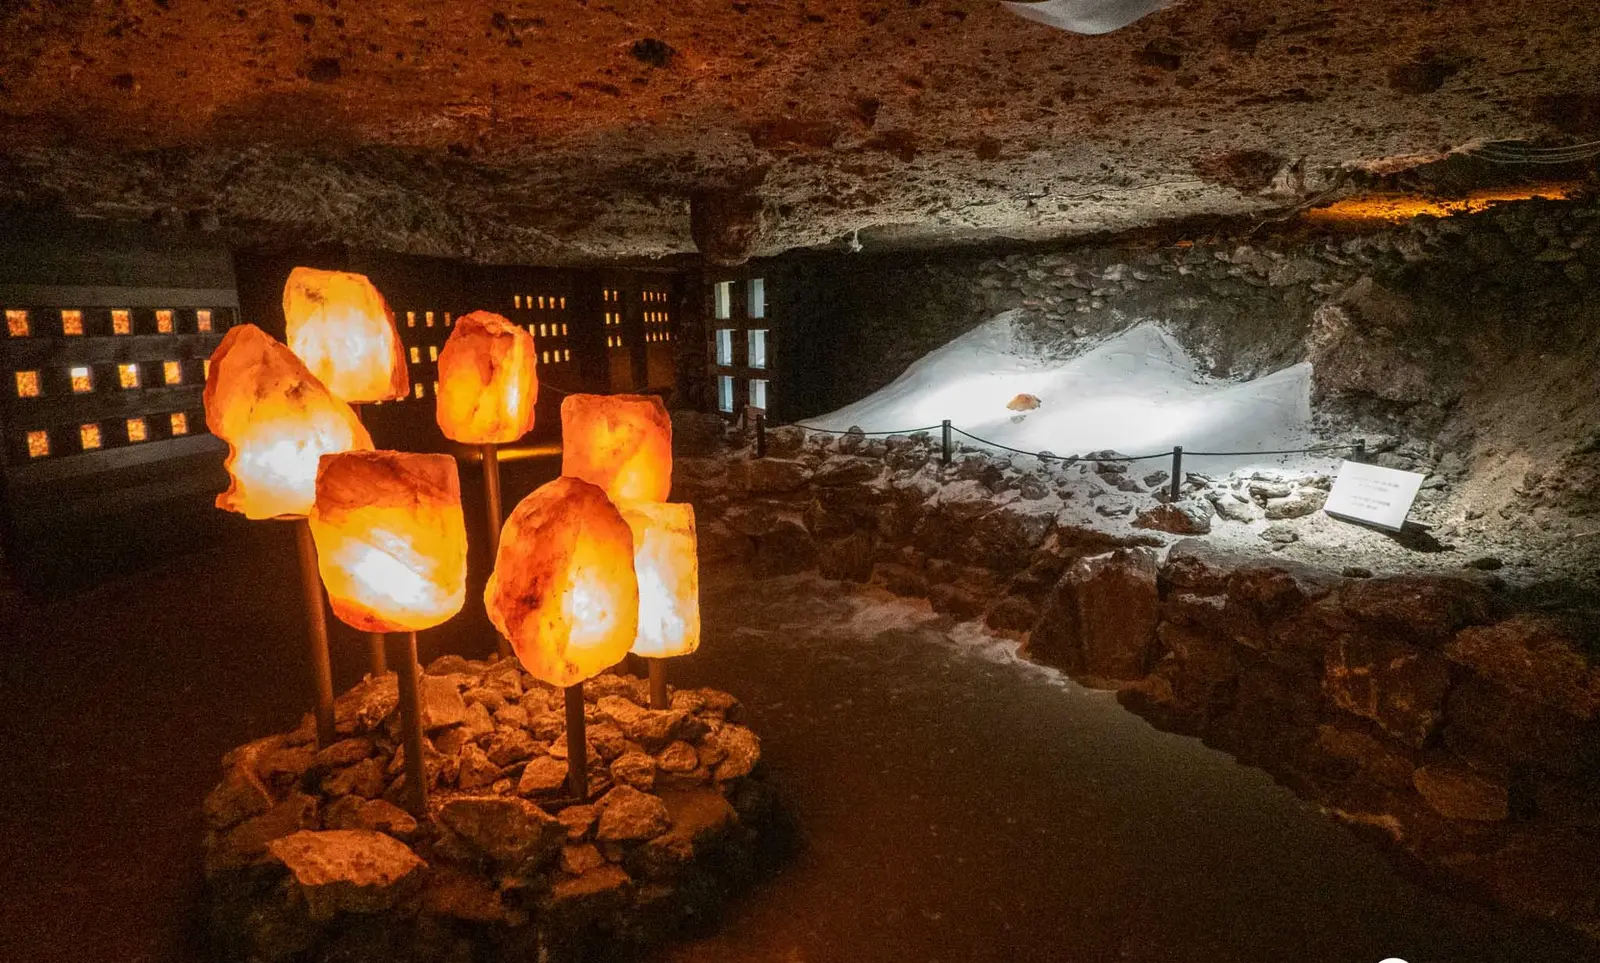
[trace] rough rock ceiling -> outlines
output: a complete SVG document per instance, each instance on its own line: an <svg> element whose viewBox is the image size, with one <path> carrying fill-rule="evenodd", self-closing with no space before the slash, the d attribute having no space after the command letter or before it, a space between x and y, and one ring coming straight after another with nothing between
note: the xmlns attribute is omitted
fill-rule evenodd
<svg viewBox="0 0 1600 963"><path fill-rule="evenodd" d="M0 204L114 217L167 220L226 230L235 241L339 242L492 261L562 261L665 256L701 250L728 259L859 238L863 245L936 243L997 235L1034 238L1124 228L1187 215L1242 214L1288 207L1325 191L1341 168L1398 158L1397 168L1479 139L1600 139L1600 5L1590 0L1190 0L1105 37L1074 36L1017 18L991 0L785 0L293 0L37 0L0 11Z"/></svg>

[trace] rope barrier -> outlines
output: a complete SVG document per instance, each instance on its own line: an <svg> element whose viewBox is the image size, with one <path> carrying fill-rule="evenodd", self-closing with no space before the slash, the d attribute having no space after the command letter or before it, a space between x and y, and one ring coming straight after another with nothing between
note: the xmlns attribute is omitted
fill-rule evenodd
<svg viewBox="0 0 1600 963"><path fill-rule="evenodd" d="M1118 455L1091 459L1083 455L1058 455L1046 452L1027 451L987 439L951 425L951 431L991 448L1039 458L1046 461L1055 460L1070 462L1085 460L1125 463L1171 458L1173 454L1171 450L1136 456ZM1364 450L1365 440L1354 443L1312 446L1304 448L1251 451L1195 451L1183 450L1182 455L1193 457L1246 457L1317 453L1348 450ZM865 431L855 428L842 431L817 427L797 422L784 426L763 426L764 431L778 427L798 427L806 430L836 435L859 434L867 436L913 435L942 429L944 424L921 428L886 431Z"/></svg>

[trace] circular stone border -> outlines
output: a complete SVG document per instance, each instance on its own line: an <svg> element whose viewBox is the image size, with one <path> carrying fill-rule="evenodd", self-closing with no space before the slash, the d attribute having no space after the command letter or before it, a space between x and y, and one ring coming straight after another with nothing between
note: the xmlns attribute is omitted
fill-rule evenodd
<svg viewBox="0 0 1600 963"><path fill-rule="evenodd" d="M336 700L336 743L318 748L310 716L296 730L260 738L224 755L222 780L205 800L205 873L212 935L219 958L264 961L578 960L650 945L705 925L731 897L750 886L779 849L780 807L759 772L760 739L743 724L739 700L716 689L678 689L666 710L648 710L648 683L631 675L604 673L585 684L590 793L580 801L566 790L566 741L562 691L535 681L512 660L484 662L446 655L429 665L419 684L431 789L427 820L404 811L404 767L396 675L369 676Z"/></svg>

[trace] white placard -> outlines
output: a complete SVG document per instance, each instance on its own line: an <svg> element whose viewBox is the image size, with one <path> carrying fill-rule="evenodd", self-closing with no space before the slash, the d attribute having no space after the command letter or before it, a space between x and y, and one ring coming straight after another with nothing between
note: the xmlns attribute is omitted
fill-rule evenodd
<svg viewBox="0 0 1600 963"><path fill-rule="evenodd" d="M1341 464L1324 508L1326 514L1400 532L1424 478L1422 474L1344 460Z"/></svg>

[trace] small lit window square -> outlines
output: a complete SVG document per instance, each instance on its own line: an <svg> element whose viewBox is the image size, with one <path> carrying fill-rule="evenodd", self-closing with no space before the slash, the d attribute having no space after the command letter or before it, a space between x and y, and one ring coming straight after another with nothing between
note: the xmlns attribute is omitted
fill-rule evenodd
<svg viewBox="0 0 1600 963"><path fill-rule="evenodd" d="M84 334L82 311L74 310L62 310L61 317L63 334L69 336L80 336Z"/></svg>
<svg viewBox="0 0 1600 963"><path fill-rule="evenodd" d="M530 335L536 333L536 325L530 322L527 326Z"/></svg>
<svg viewBox="0 0 1600 963"><path fill-rule="evenodd" d="M187 415L183 412L171 413L170 421L171 434L175 436L187 435L188 431Z"/></svg>
<svg viewBox="0 0 1600 963"><path fill-rule="evenodd" d="M416 316L414 311L406 311L407 325L409 327L416 327Z"/></svg>
<svg viewBox="0 0 1600 963"><path fill-rule="evenodd" d="M211 366L211 360L208 358L203 361L203 378L208 380Z"/></svg>
<svg viewBox="0 0 1600 963"><path fill-rule="evenodd" d="M132 333L131 311L126 309L113 309L111 313L112 331L114 335L128 335Z"/></svg>
<svg viewBox="0 0 1600 963"><path fill-rule="evenodd" d="M542 337L547 335L547 325L544 323L540 323L539 326L538 335Z"/></svg>
<svg viewBox="0 0 1600 963"><path fill-rule="evenodd" d="M566 306L566 299L564 296L560 298L560 308L565 310Z"/></svg>
<svg viewBox="0 0 1600 963"><path fill-rule="evenodd" d="M212 319L212 312L207 309L201 309L196 311L196 320L197 330L201 332L210 332L213 330Z"/></svg>
<svg viewBox="0 0 1600 963"><path fill-rule="evenodd" d="M159 333L170 334L174 332L174 312L168 309L156 310L157 329Z"/></svg>
<svg viewBox="0 0 1600 963"><path fill-rule="evenodd" d="M26 337L32 332L27 311L18 309L9 309L5 312L9 337Z"/></svg>
<svg viewBox="0 0 1600 963"><path fill-rule="evenodd" d="M420 382L413 385L414 397L421 399L424 395L424 385Z"/></svg>
<svg viewBox="0 0 1600 963"><path fill-rule="evenodd" d="M563 349L563 360L566 361L570 360L570 349Z"/></svg>
<svg viewBox="0 0 1600 963"><path fill-rule="evenodd" d="M427 327L433 327L435 324L435 315L433 311L425 312L425 322Z"/></svg>
<svg viewBox="0 0 1600 963"><path fill-rule="evenodd" d="M50 446L48 432L41 430L27 432L26 438L29 457L34 458L44 457L50 455Z"/></svg>
<svg viewBox="0 0 1600 963"><path fill-rule="evenodd" d="M140 369L136 363L124 363L118 365L119 386L124 389L135 389L140 387Z"/></svg>
<svg viewBox="0 0 1600 963"><path fill-rule="evenodd" d="M429 353L430 361L438 361L438 347L435 345L429 345Z"/></svg>
<svg viewBox="0 0 1600 963"><path fill-rule="evenodd" d="M549 351L543 351L541 357L542 364L543 363L549 364L550 360L550 355Z"/></svg>
<svg viewBox="0 0 1600 963"><path fill-rule="evenodd" d="M40 396L40 380L38 371L29 370L27 371L16 371L15 376L17 397L22 398L34 398Z"/></svg>
<svg viewBox="0 0 1600 963"><path fill-rule="evenodd" d="M163 363L163 378L166 385L176 385L182 383L182 376L181 363L177 361L168 361Z"/></svg>
<svg viewBox="0 0 1600 963"><path fill-rule="evenodd" d="M561 326L561 333L564 337L568 332L568 326L564 322Z"/></svg>
<svg viewBox="0 0 1600 963"><path fill-rule="evenodd" d="M128 418L125 423L128 441L131 443L144 442L148 437L145 419L141 417Z"/></svg>
<svg viewBox="0 0 1600 963"><path fill-rule="evenodd" d="M83 450L93 450L101 447L101 436L99 424L85 424L80 426L80 445Z"/></svg>
<svg viewBox="0 0 1600 963"><path fill-rule="evenodd" d="M68 369L72 393L87 393L93 391L93 382L91 369L86 366L79 366Z"/></svg>
<svg viewBox="0 0 1600 963"><path fill-rule="evenodd" d="M413 363L420 363L420 348L416 346L412 346L409 350L410 361Z"/></svg>
<svg viewBox="0 0 1600 963"><path fill-rule="evenodd" d="M519 293L514 296L514 304L517 309L522 309L522 297Z"/></svg>
<svg viewBox="0 0 1600 963"><path fill-rule="evenodd" d="M453 318L451 312L445 312L444 315L445 326L448 327L453 326Z"/></svg>
<svg viewBox="0 0 1600 963"><path fill-rule="evenodd" d="M433 380L432 385L432 390L436 396L438 392L438 382Z"/></svg>

